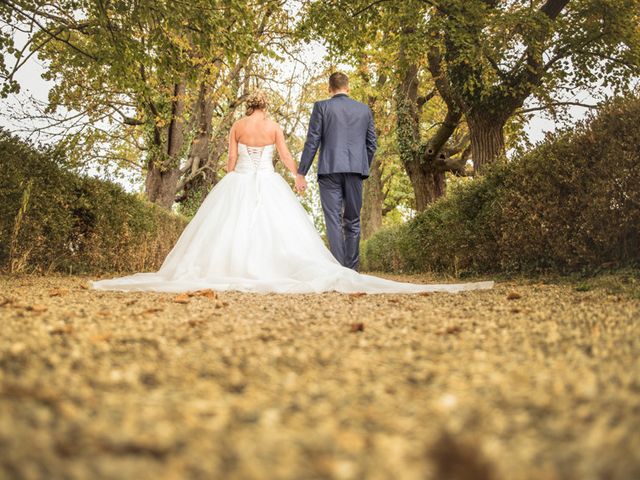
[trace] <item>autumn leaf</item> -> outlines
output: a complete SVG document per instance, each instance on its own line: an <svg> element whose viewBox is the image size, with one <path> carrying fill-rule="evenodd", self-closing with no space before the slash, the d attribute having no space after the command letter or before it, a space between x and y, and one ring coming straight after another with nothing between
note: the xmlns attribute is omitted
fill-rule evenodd
<svg viewBox="0 0 640 480"><path fill-rule="evenodd" d="M187 320L186 324L191 327L195 327L203 324L206 323L204 320L200 319L189 319L191 320Z"/></svg>
<svg viewBox="0 0 640 480"><path fill-rule="evenodd" d="M206 289L204 290L200 290L186 293L190 297L204 297L208 298L213 299L217 297L217 293L214 291L210 289Z"/></svg>
<svg viewBox="0 0 640 480"><path fill-rule="evenodd" d="M172 299L174 303L185 304L189 303L190 299L188 294L185 293L178 295Z"/></svg>
<svg viewBox="0 0 640 480"><path fill-rule="evenodd" d="M153 307L144 310L139 313L140 314L142 315L147 314L151 314L163 311L165 309L157 307Z"/></svg>
<svg viewBox="0 0 640 480"><path fill-rule="evenodd" d="M40 313L45 312L49 309L45 305L39 304L36 304L25 307L26 311L32 311L36 313Z"/></svg>
<svg viewBox="0 0 640 480"><path fill-rule="evenodd" d="M73 332L73 328L72 325L67 324L63 324L56 327L54 327L48 332L52 335L62 335L69 334Z"/></svg>
<svg viewBox="0 0 640 480"><path fill-rule="evenodd" d="M350 330L352 332L359 332L364 331L364 323L361 322L351 323Z"/></svg>
<svg viewBox="0 0 640 480"><path fill-rule="evenodd" d="M436 333L439 335L448 335L457 334L462 332L462 328L461 327L457 325L452 325L454 326L449 326L444 329Z"/></svg>
<svg viewBox="0 0 640 480"><path fill-rule="evenodd" d="M50 297L54 297L63 296L69 293L69 290L64 288L57 288L59 289L54 289L48 292Z"/></svg>

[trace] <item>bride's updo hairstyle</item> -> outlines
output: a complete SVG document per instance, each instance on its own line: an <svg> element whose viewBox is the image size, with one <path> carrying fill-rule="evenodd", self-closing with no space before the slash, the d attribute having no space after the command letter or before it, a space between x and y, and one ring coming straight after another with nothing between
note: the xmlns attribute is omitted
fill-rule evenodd
<svg viewBox="0 0 640 480"><path fill-rule="evenodd" d="M252 114L257 110L262 110L266 111L268 106L268 99L266 94L262 89L257 89L252 92L249 96L246 101L246 115L248 116Z"/></svg>

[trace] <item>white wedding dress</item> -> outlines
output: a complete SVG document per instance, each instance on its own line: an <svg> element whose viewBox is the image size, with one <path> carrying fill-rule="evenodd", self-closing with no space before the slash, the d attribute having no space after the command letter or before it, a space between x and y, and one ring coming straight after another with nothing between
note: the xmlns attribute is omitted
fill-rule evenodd
<svg viewBox="0 0 640 480"><path fill-rule="evenodd" d="M494 281L458 284L417 284L397 282L359 273L340 265L326 247L308 215L286 181L273 168L274 145L252 147L239 143L236 170L226 174L209 193L193 218L187 226L157 272L135 274L118 278L90 282L93 288L102 290L180 292L203 289L287 293L313 293L333 291L348 293L362 292L371 293L457 292L467 290L492 288Z"/></svg>

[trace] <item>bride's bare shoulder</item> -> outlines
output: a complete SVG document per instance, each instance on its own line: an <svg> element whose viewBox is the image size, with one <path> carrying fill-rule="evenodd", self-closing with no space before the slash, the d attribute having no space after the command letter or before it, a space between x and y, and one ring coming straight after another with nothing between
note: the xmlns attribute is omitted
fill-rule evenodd
<svg viewBox="0 0 640 480"><path fill-rule="evenodd" d="M278 122L272 119L269 119L269 127L275 131L277 132L278 131L282 130L282 128Z"/></svg>
<svg viewBox="0 0 640 480"><path fill-rule="evenodd" d="M239 135L246 130L246 117L244 117L237 120L233 123L231 127L230 132L232 132L237 139Z"/></svg>
<svg viewBox="0 0 640 480"><path fill-rule="evenodd" d="M276 135L279 130L281 129L279 123L272 119L267 117L262 122L259 127L265 135Z"/></svg>
<svg viewBox="0 0 640 480"><path fill-rule="evenodd" d="M237 129L243 125L246 121L246 117L243 117L237 120L232 124L232 128Z"/></svg>

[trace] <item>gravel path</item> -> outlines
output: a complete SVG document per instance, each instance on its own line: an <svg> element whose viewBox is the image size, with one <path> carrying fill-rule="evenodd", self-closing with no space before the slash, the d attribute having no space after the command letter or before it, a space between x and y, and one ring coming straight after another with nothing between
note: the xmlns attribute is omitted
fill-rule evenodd
<svg viewBox="0 0 640 480"><path fill-rule="evenodd" d="M640 479L640 297L637 288L621 293L566 283L547 284L519 281L499 283L493 291L420 295L308 295L288 296L202 292L196 296L150 293L97 292L86 289L87 279L79 277L0 277L0 479L315 479L597 479ZM391 277L425 282L427 277Z"/></svg>

